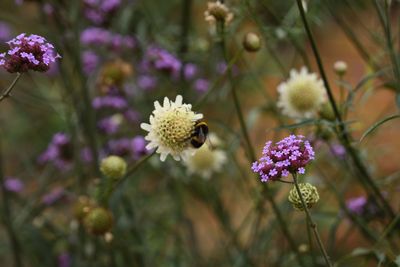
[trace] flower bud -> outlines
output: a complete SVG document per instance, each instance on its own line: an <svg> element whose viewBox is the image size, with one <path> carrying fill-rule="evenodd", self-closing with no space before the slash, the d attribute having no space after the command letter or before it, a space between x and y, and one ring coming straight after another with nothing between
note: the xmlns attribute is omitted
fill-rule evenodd
<svg viewBox="0 0 400 267"><path fill-rule="evenodd" d="M345 74L346 74L347 70L347 66L346 62L342 61L336 61L334 64L334 71L335 71L337 75L342 76Z"/></svg>
<svg viewBox="0 0 400 267"><path fill-rule="evenodd" d="M336 117L332 107L330 103L323 103L321 107L319 113L322 118L327 120L330 121L335 121Z"/></svg>
<svg viewBox="0 0 400 267"><path fill-rule="evenodd" d="M314 204L318 202L319 198L319 195L316 187L308 183L300 183L299 185L300 191L307 208L311 208ZM289 194L288 199L292 204L295 209L302 211L304 210L304 208L300 197L295 186L290 190Z"/></svg>
<svg viewBox="0 0 400 267"><path fill-rule="evenodd" d="M127 78L132 75L133 71L133 66L128 63L119 59L106 63L103 67L100 72L98 84L102 92L106 94L108 93L111 87L121 87Z"/></svg>
<svg viewBox="0 0 400 267"><path fill-rule="evenodd" d="M243 46L247 52L257 52L261 47L261 40L258 34L251 32L249 32L244 36L243 41Z"/></svg>
<svg viewBox="0 0 400 267"><path fill-rule="evenodd" d="M97 207L89 211L84 220L84 225L88 232L89 232L96 235L102 235L106 233L111 229L113 221L112 215L110 211L106 209L101 207Z"/></svg>
<svg viewBox="0 0 400 267"><path fill-rule="evenodd" d="M85 196L80 196L76 202L73 206L73 212L74 216L78 221L82 221L84 218L93 207L94 205L94 203L89 197Z"/></svg>
<svg viewBox="0 0 400 267"><path fill-rule="evenodd" d="M118 156L110 156L102 160L100 167L100 169L103 175L112 179L119 179L123 177L126 173L127 165L125 161L125 160Z"/></svg>
<svg viewBox="0 0 400 267"><path fill-rule="evenodd" d="M208 2L207 9L204 14L205 16L205 20L209 22L211 24L215 24L217 21L226 23L225 24L225 25L229 24L231 20L232 20L234 16L227 6L219 1L215 1L217 2Z"/></svg>

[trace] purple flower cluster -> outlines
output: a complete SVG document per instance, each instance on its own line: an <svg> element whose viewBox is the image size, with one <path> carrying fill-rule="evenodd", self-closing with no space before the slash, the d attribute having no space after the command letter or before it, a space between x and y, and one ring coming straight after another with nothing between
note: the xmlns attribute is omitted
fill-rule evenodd
<svg viewBox="0 0 400 267"><path fill-rule="evenodd" d="M110 17L121 5L121 0L84 0L85 7L84 11L85 17L93 23L97 25L99 25L105 23Z"/></svg>
<svg viewBox="0 0 400 267"><path fill-rule="evenodd" d="M7 23L3 22L0 21L0 42L5 42L11 38L11 29L9 25Z"/></svg>
<svg viewBox="0 0 400 267"><path fill-rule="evenodd" d="M205 79L201 78L197 79L194 83L194 87L197 92L202 93L206 93L204 92L208 91L210 84L209 86L209 81Z"/></svg>
<svg viewBox="0 0 400 267"><path fill-rule="evenodd" d="M87 50L82 53L82 58L83 72L84 70L85 74L89 74L93 73L96 69L99 63L99 59L98 55L94 52L89 50Z"/></svg>
<svg viewBox="0 0 400 267"><path fill-rule="evenodd" d="M135 39L132 37L114 33L107 30L103 28L95 27L91 27L84 30L81 34L80 39L81 43L85 45L102 46L115 50L126 49L131 49L135 47Z"/></svg>
<svg viewBox="0 0 400 267"><path fill-rule="evenodd" d="M142 75L138 77L137 82L138 87L144 90L150 90L154 89L157 85L157 78L153 76L149 75Z"/></svg>
<svg viewBox="0 0 400 267"><path fill-rule="evenodd" d="M111 116L103 118L97 122L97 126L100 131L106 134L113 134L117 132L121 124L121 121L114 116Z"/></svg>
<svg viewBox="0 0 400 267"><path fill-rule="evenodd" d="M271 141L267 142L263 150L263 156L257 161L253 163L251 168L254 172L260 174L262 183L270 180L274 181L279 179L282 177L286 177L291 173L296 173L305 174L305 167L310 161L314 159L314 153L313 149L308 141L304 140L304 136L298 135L291 135L276 143L273 147Z"/></svg>
<svg viewBox="0 0 400 267"><path fill-rule="evenodd" d="M45 38L37 35L31 35L27 36L24 33L19 35L15 38L6 43L10 46L9 52L0 54L0 66L3 66L9 73L22 72L26 72L29 70L44 72L50 69L50 64L56 61L56 59L61 57L55 51L53 45L47 42Z"/></svg>
<svg viewBox="0 0 400 267"><path fill-rule="evenodd" d="M137 86L143 90L147 90L154 89L157 85L157 78L151 75L153 71L160 72L170 76L174 79L180 78L182 67L183 69L183 76L186 81L192 81L194 89L200 93L206 92L209 88L209 81L203 78L199 78L199 70L197 66L192 63L188 63L184 65L182 63L176 56L166 50L155 45L151 45L147 50L144 58L140 66L141 74L137 80Z"/></svg>
<svg viewBox="0 0 400 267"><path fill-rule="evenodd" d="M363 196L359 196L361 197L356 197L348 199L346 202L347 209L352 213L363 218L368 221L377 218L383 218L385 214L383 214L378 205L373 197L369 197L367 198Z"/></svg>
<svg viewBox="0 0 400 267"><path fill-rule="evenodd" d="M139 159L139 158L148 153L148 150L144 147L146 146L146 142L143 136L137 136L133 138L125 138L110 140L107 144L107 154L111 155L126 156L130 156L135 160Z"/></svg>
<svg viewBox="0 0 400 267"><path fill-rule="evenodd" d="M73 155L72 144L71 144L69 136L64 133L57 133L53 136L52 140L45 151L39 156L38 161L41 164L49 163L53 163L58 169L65 170L70 167Z"/></svg>
<svg viewBox="0 0 400 267"><path fill-rule="evenodd" d="M63 187L58 186L54 188L48 193L46 194L42 197L42 203L46 205L51 205L60 200L67 195Z"/></svg>
<svg viewBox="0 0 400 267"><path fill-rule="evenodd" d="M346 203L346 205L349 210L350 211L355 214L360 215L362 214L366 204L367 204L367 199L363 196L359 197L357 197L349 199Z"/></svg>
<svg viewBox="0 0 400 267"><path fill-rule="evenodd" d="M345 147L340 144L333 144L330 146L330 150L333 155L339 158L344 159L346 155L346 151Z"/></svg>
<svg viewBox="0 0 400 267"><path fill-rule="evenodd" d="M24 184L20 179L13 177L6 177L5 182L4 180L4 185L7 191L16 193L21 192L24 188L25 185Z"/></svg>
<svg viewBox="0 0 400 267"><path fill-rule="evenodd" d="M179 77L180 71L182 64L180 60L172 54L165 50L156 46L152 46L147 49L146 53L146 57L144 65L149 68L153 68L159 71L164 72L176 78Z"/></svg>
<svg viewBox="0 0 400 267"><path fill-rule="evenodd" d="M115 109L119 110L124 109L128 106L126 99L121 96L115 95L105 95L107 96L102 96L96 97L92 100L92 104L93 108L97 110L106 108Z"/></svg>
<svg viewBox="0 0 400 267"><path fill-rule="evenodd" d="M58 267L70 267L72 266L72 262L71 255L67 252L62 252L62 253L58 255L57 259L58 265Z"/></svg>

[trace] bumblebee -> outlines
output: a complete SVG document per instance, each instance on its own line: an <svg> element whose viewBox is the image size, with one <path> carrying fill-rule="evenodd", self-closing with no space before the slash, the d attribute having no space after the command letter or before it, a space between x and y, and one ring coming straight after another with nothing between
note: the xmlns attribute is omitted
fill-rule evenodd
<svg viewBox="0 0 400 267"><path fill-rule="evenodd" d="M209 131L208 126L206 123L206 122L199 120L201 121L197 121L195 125L194 130L190 138L190 142L193 147L195 148L199 148L206 142L208 133Z"/></svg>

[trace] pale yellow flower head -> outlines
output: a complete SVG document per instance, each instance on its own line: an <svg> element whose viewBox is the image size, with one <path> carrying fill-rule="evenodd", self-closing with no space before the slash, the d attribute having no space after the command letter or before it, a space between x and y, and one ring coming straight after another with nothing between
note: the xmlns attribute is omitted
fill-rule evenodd
<svg viewBox="0 0 400 267"><path fill-rule="evenodd" d="M190 146L190 138L194 131L196 121L202 119L204 115L196 113L191 110L192 106L189 104L182 104L183 97L179 94L174 101L169 100L166 96L162 107L158 101L153 102L155 107L151 116L150 114L150 123L143 123L139 126L148 132L144 139L150 142L146 145L147 150L156 149L156 153L159 153L161 161L165 161L166 157L170 154L174 159L178 161L194 151Z"/></svg>
<svg viewBox="0 0 400 267"><path fill-rule="evenodd" d="M309 118L314 116L319 110L324 102L326 102L326 92L322 80L317 77L317 74L308 72L307 68L303 67L299 72L295 70L291 70L289 79L278 86L279 99L277 104L282 110L284 114L294 118Z"/></svg>

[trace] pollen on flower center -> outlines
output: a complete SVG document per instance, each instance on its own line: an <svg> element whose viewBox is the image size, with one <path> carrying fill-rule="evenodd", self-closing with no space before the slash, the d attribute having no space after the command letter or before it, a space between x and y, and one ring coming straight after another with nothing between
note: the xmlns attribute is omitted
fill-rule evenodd
<svg viewBox="0 0 400 267"><path fill-rule="evenodd" d="M163 145L168 146L177 150L182 150L188 146L188 141L194 129L195 122L189 117L189 113L187 108L183 107L177 107L163 114L161 113L159 118L157 118L157 123L156 134L160 137L160 141Z"/></svg>

